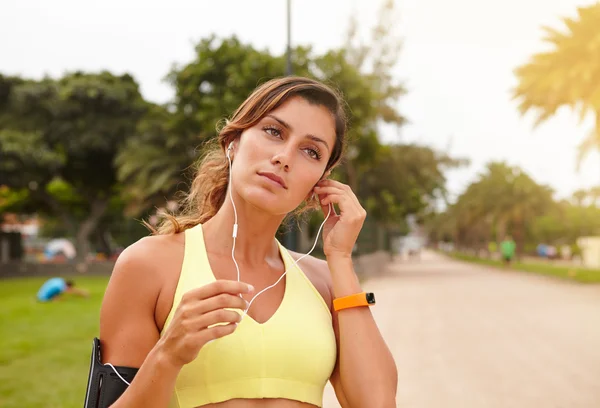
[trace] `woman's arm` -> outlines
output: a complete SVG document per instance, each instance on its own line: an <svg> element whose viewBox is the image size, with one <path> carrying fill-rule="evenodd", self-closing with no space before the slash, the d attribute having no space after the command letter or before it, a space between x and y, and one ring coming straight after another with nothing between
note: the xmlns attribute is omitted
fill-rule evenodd
<svg viewBox="0 0 600 408"><path fill-rule="evenodd" d="M155 321L155 311L160 292L165 286L162 271L173 268L173 252L168 250L168 243L162 242L166 237L150 237L138 242L121 254L108 286L102 307L100 323L103 363L110 363L115 366L140 367L131 384L112 407L117 408L150 408L167 407L172 396L177 376L183 366L196 358L201 348L208 342L234 333L241 316L236 312L228 309L246 309L247 303L239 294L252 292L253 288L243 282L219 280L198 288L192 289L183 295L168 327L160 337L158 326L164 323Z"/></svg>
<svg viewBox="0 0 600 408"><path fill-rule="evenodd" d="M369 307L356 307L342 310L338 312L332 311L334 327L338 343L338 360L330 381L343 408L368 406L373 408L386 407L396 407L397 375L397 369L393 357L382 336L374 320ZM328 259L329 272L331 273L333 298L337 298L357 293L362 291L352 265L352 259Z"/></svg>
<svg viewBox="0 0 600 408"><path fill-rule="evenodd" d="M338 343L338 360L331 381L337 393L348 407L394 407L397 387L397 370L393 357L384 340L374 320L369 307L354 307L335 312L333 321ZM366 217L366 212L351 189L346 185L334 180L321 180L314 189L319 196L323 213L329 216L323 228L323 247L331 280L331 289L333 299L362 292L352 261L352 251ZM335 213L333 204L338 204L340 215Z"/></svg>
<svg viewBox="0 0 600 408"><path fill-rule="evenodd" d="M125 407L164 407L168 406L180 368L172 364L162 352L159 342L159 332L153 315L162 283L156 268L156 252L151 238L146 238L127 248L119 257L112 274L103 300L100 317L100 339L102 347L102 363L110 363L116 366L139 367L140 369L128 388L112 407L116 408Z"/></svg>

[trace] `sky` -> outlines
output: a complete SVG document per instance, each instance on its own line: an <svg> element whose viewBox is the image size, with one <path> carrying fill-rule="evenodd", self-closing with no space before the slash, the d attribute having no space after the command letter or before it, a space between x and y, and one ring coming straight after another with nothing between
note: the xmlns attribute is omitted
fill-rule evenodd
<svg viewBox="0 0 600 408"><path fill-rule="evenodd" d="M514 69L527 61L532 54L545 50L542 26L562 27L561 17L575 15L578 7L591 4L594 0L452 0L396 0L398 11L397 32L405 42L393 75L409 89L398 103L399 110L410 122L398 131L385 127L381 135L384 142L416 142L471 160L469 167L448 172L448 187L452 197L456 197L475 179L489 160L500 160L522 168L539 183L553 186L557 197L567 197L576 190L600 184L600 154L592 153L577 173L575 169L577 146L591 128L591 119L579 124L577 116L565 108L556 117L534 129L532 115L522 117L517 110L517 102L511 100L510 89L516 85ZM162 80L173 65L191 61L195 42L214 33L220 36L234 35L258 48L282 54L286 45L286 0L221 1L185 0L107 0L92 3L79 0L2 0L0 7L0 73L39 78L45 75L58 76L73 70L128 72L134 75L147 99L161 103L173 97L173 90ZM291 38L294 45L311 45L318 52L338 47L343 43L350 15L357 13L364 36L375 23L380 0L292 0Z"/></svg>

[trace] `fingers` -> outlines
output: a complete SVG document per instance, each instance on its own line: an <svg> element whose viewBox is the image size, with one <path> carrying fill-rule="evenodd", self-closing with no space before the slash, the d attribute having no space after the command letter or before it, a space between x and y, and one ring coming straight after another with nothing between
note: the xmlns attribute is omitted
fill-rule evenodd
<svg viewBox="0 0 600 408"><path fill-rule="evenodd" d="M188 323L190 325L189 329L192 330L197 330L195 331L206 329L218 324L222 324L239 323L241 320L241 315L235 311L222 309L218 309L207 313L200 316L193 320Z"/></svg>
<svg viewBox="0 0 600 408"><path fill-rule="evenodd" d="M230 324L214 326L200 332L199 333L198 340L201 344L205 344L209 342L226 336L231 334L235 331L237 327L237 323L228 323Z"/></svg>
<svg viewBox="0 0 600 408"><path fill-rule="evenodd" d="M217 281L212 283L185 293L179 306L179 313L182 319L193 321L198 317L213 311L217 311L221 309L235 309L246 310L248 305L247 301L240 296L241 290L247 289L249 285L235 281L226 281Z"/></svg>
<svg viewBox="0 0 600 408"><path fill-rule="evenodd" d="M353 200L346 194L329 194L321 200L322 206L332 204L336 204L340 207L341 214L339 217L340 220L347 222L351 224L362 225L366 217L366 211L359 205L355 204Z"/></svg>
<svg viewBox="0 0 600 408"><path fill-rule="evenodd" d="M319 196L321 206L324 213L327 214L326 206L333 204L337 204L340 209L342 217L349 217L352 219L358 219L366 217L366 212L361 205L358 199L349 186L334 180L322 180L315 186L314 190Z"/></svg>
<svg viewBox="0 0 600 408"><path fill-rule="evenodd" d="M227 293L223 293L204 300L198 304L197 313L202 314L210 312L215 310L228 308L231 309L235 309L246 310L248 306L248 302L239 296L234 295Z"/></svg>
<svg viewBox="0 0 600 408"><path fill-rule="evenodd" d="M317 194L344 194L347 192L346 191L336 186L315 186L314 189Z"/></svg>
<svg viewBox="0 0 600 408"><path fill-rule="evenodd" d="M335 180L327 179L323 179L325 180L320 180L317 184L317 186L324 187L336 187L342 190L352 192L351 188L347 185Z"/></svg>
<svg viewBox="0 0 600 408"><path fill-rule="evenodd" d="M349 213L354 211L348 209L354 204L349 203L349 199L343 195L339 194L331 194L324 197L321 201L321 205L325 215L327 215L329 206L332 210L330 217L336 217L333 219L341 219ZM340 214L336 212L334 204L338 206Z"/></svg>
<svg viewBox="0 0 600 408"><path fill-rule="evenodd" d="M347 194L359 207L360 205L358 199L352 190L349 186L334 180L321 180L315 188L315 192L320 193L329 193L325 189L329 190L332 193L338 192Z"/></svg>
<svg viewBox="0 0 600 408"><path fill-rule="evenodd" d="M247 293L251 293L255 290L252 286L242 282L227 280L218 280L207 285L192 290L184 294L184 299L194 299L201 300L211 298L217 295L225 293L236 295Z"/></svg>
<svg viewBox="0 0 600 408"><path fill-rule="evenodd" d="M341 195L345 194L345 190L342 188L343 184L338 182L333 183L333 180L322 180L314 187L314 191L318 196L320 205L324 216L330 215L331 216L336 216L337 214L335 207L331 204L334 202L326 198L330 195L336 194ZM339 201L335 201L336 203Z"/></svg>
<svg viewBox="0 0 600 408"><path fill-rule="evenodd" d="M234 332L238 324L241 320L241 315L233 310L217 309L204 314L197 314L191 317L180 319L179 328L185 334L184 341L190 343L187 345L191 348L197 347L208 342L230 334Z"/></svg>
<svg viewBox="0 0 600 408"><path fill-rule="evenodd" d="M324 200L328 197L326 196L328 195L320 194L318 196L321 209L324 215L325 216L329 215L330 216L336 216L337 214L334 206L329 204Z"/></svg>
<svg viewBox="0 0 600 408"><path fill-rule="evenodd" d="M334 192L325 195L320 201L322 207L327 206L330 204L336 204L339 206L342 216L344 212L357 212L358 208L355 202L345 193L338 193Z"/></svg>
<svg viewBox="0 0 600 408"><path fill-rule="evenodd" d="M339 204L344 201L348 202L350 200L343 194L335 193L331 194L332 193L324 195L319 195L321 206L325 208L330 204L333 203Z"/></svg>

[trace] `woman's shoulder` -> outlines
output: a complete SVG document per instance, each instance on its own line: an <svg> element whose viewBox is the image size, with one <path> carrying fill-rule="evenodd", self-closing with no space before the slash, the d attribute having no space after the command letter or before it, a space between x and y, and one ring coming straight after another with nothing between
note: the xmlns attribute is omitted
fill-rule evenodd
<svg viewBox="0 0 600 408"><path fill-rule="evenodd" d="M183 250L184 243L184 236L183 232L178 234L172 234L154 235L143 237L126 248L119 256L116 263L153 263L156 258L165 253L171 251Z"/></svg>
<svg viewBox="0 0 600 408"><path fill-rule="evenodd" d="M159 278L166 272L172 269L177 263L179 257L183 258L184 248L184 239L183 234L170 234L166 235L155 235L144 237L127 247L119 256L115 264L113 272L113 276L121 280L135 282L139 283L140 279L155 278ZM155 283L159 283L163 279L150 279Z"/></svg>
<svg viewBox="0 0 600 408"><path fill-rule="evenodd" d="M177 278L176 266L178 251L182 252L183 243L182 238L175 235L146 236L128 247L120 254L115 265L105 292L100 313L100 337L103 342L103 353L105 357L119 365L139 367L147 354L157 341L169 307L168 302L160 299L167 299L166 292ZM156 320L161 317L162 321Z"/></svg>

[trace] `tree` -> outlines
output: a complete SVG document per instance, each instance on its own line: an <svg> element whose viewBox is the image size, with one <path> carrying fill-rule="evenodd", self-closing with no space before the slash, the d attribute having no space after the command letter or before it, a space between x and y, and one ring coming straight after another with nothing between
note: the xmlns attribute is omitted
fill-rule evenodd
<svg viewBox="0 0 600 408"><path fill-rule="evenodd" d="M378 13L378 23L371 31L371 37L366 44L359 38L359 16L355 15L352 16L346 36L346 42L344 47L347 62L368 79L374 94L374 105L376 109L376 116L384 122L394 124L399 126L405 123L406 119L397 110L396 106L400 97L405 94L406 90L402 83L395 79L392 72L398 61L403 42L395 30L398 25L398 13L396 9L394 0L386 0L382 5Z"/></svg>
<svg viewBox="0 0 600 408"><path fill-rule="evenodd" d="M430 209L440 200L444 200L447 194L446 185L445 171L466 164L465 160L451 158L428 147L411 144L407 145L393 144L382 148L376 161L364 173L361 178L363 182L358 191L359 195L366 203L367 213L388 224L402 222L407 215L412 214L422 215L423 211Z"/></svg>
<svg viewBox="0 0 600 408"><path fill-rule="evenodd" d="M115 160L118 180L123 184L120 195L126 204L124 210L127 215L141 215L154 205L163 206L166 198L176 191L182 178L183 170L195 160L197 153L195 147L198 142L191 141L186 144L185 139L180 137L172 131L173 114L165 107L156 105L150 105L148 112L139 122L133 135L125 143L118 153Z"/></svg>
<svg viewBox="0 0 600 408"><path fill-rule="evenodd" d="M358 15L353 15L350 21L343 50L343 55L346 65L353 68L362 78L366 84L367 94L356 94L368 100L368 104L357 105L357 101L349 100L349 104L354 112L355 106L362 106L357 115L351 115L350 122L352 126L348 136L350 140L347 159L344 163L345 176L350 187L356 189L360 183L359 176L366 167L370 166L379 152L380 145L377 128L383 122L399 127L405 124L406 118L398 112L397 107L398 101L406 92L405 86L394 78L392 71L397 64L402 46L402 39L393 31L397 26L398 14L393 0L386 0L382 5L378 13L378 24L372 28L370 38L365 44L359 35L360 28ZM327 72L331 78L335 79L335 73Z"/></svg>
<svg viewBox="0 0 600 408"><path fill-rule="evenodd" d="M0 183L16 191L27 191L29 207L59 217L70 234L75 237L79 257L84 257L89 251L88 239L107 210L111 197L116 193L117 183L114 159L124 142L134 133L138 121L147 110L147 106L140 94L137 84L130 75L116 76L107 72L88 74L77 72L66 75L59 79L45 78L39 81L0 77L0 103L4 106L0 119Z"/></svg>
<svg viewBox="0 0 600 408"><path fill-rule="evenodd" d="M549 187L538 184L519 168L510 166L504 163L492 162L486 168L458 199L434 225L446 225L445 235L452 235L459 246L482 248L490 241L502 239L506 233L511 233L521 252L524 248L531 222L538 216L550 212L555 205L552 196L552 191Z"/></svg>
<svg viewBox="0 0 600 408"><path fill-rule="evenodd" d="M578 167L591 150L600 149L600 29L600 2L586 7L580 7L576 18L562 18L567 31L561 31L547 27L543 28L546 33L545 41L553 48L549 51L535 54L529 62L516 70L518 85L513 91L514 98L519 100L519 110L523 115L532 110L537 114L536 125L548 120L562 107L568 107L579 113L582 120L589 114L595 117L595 125L587 137L579 146L578 159Z"/></svg>
<svg viewBox="0 0 600 408"><path fill-rule="evenodd" d="M19 209L26 201L28 195L27 191L23 190L19 191L12 190L5 185L0 185L0 216L4 213L9 209Z"/></svg>
<svg viewBox="0 0 600 408"><path fill-rule="evenodd" d="M588 192L582 189L578 189L572 194L572 198L576 205L580 207L584 205L583 204L585 200L588 196Z"/></svg>

